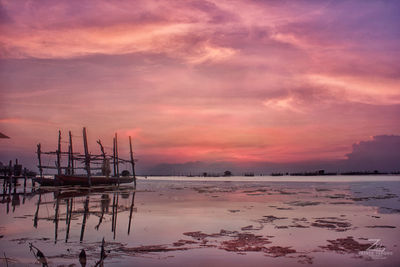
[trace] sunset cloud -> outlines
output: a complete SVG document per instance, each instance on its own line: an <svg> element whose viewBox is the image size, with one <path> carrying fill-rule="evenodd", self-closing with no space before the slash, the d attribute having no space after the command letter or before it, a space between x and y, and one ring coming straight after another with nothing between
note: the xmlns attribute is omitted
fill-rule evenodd
<svg viewBox="0 0 400 267"><path fill-rule="evenodd" d="M2 0L0 6L0 129L14 138L2 141L1 159L16 155L32 155L36 143L40 141L49 147L54 146L55 134L60 127L65 133L71 128L79 137L82 126L87 126L92 143L98 138L110 141L117 130L124 139L128 134L134 137L135 153L147 163L198 161L272 161L281 162L323 159L343 159L352 149L351 145L370 136L400 134L400 61L400 21L398 17L400 6L396 1L261 1L254 0L190 1L23 1Z"/></svg>

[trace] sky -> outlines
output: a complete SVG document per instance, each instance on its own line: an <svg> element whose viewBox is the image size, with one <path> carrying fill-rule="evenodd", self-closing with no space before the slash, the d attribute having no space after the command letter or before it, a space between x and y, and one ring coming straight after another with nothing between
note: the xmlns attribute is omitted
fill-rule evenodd
<svg viewBox="0 0 400 267"><path fill-rule="evenodd" d="M281 164L308 162L352 160L349 156L360 142L376 141L377 136L400 135L400 13L400 1L359 0L345 1L296 1L226 0L194 1L186 0L166 1L148 0L138 1L0 0L0 131L11 139L0 139L0 162L17 157L34 166L36 144L40 142L45 150L56 150L58 130L62 129L63 141L67 140L68 130L72 130L77 151L82 145L82 127L87 126L91 153L99 153L95 141L100 138L110 153L113 133L119 133L121 155L128 155L128 135L133 137L135 156L143 166L166 164L184 164L188 162L258 164L265 162ZM369 163L359 163L361 169Z"/></svg>

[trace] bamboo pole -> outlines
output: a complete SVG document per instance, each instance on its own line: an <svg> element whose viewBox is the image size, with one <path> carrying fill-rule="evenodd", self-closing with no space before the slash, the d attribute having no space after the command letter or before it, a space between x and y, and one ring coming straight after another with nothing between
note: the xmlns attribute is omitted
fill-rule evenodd
<svg viewBox="0 0 400 267"><path fill-rule="evenodd" d="M119 170L119 160L118 156L119 158L118 151L118 144L117 133L115 133L115 149L116 161L116 165L117 175L115 175L119 178L120 175Z"/></svg>
<svg viewBox="0 0 400 267"><path fill-rule="evenodd" d="M136 180L135 169L135 165L133 155L132 145L131 136L129 136L130 153L130 158L132 169L132 173L134 180L134 184L136 187Z"/></svg>
<svg viewBox="0 0 400 267"><path fill-rule="evenodd" d="M115 136L113 139L113 168L114 178L116 175L116 161L115 146Z"/></svg>
<svg viewBox="0 0 400 267"><path fill-rule="evenodd" d="M69 132L69 154L71 165L70 174L73 175L74 175L74 164L73 151L72 134L70 130Z"/></svg>
<svg viewBox="0 0 400 267"><path fill-rule="evenodd" d="M40 142L37 146L37 150L38 162L39 163L38 168L39 168L40 178L43 178L43 171L41 161L41 146Z"/></svg>
<svg viewBox="0 0 400 267"><path fill-rule="evenodd" d="M65 172L67 175L71 175L71 160L70 149L71 149L69 144L68 149L68 164Z"/></svg>
<svg viewBox="0 0 400 267"><path fill-rule="evenodd" d="M106 155L105 151L100 139L96 142L99 144L103 159L102 166L102 174L106 176L107 177L109 177L109 171L108 173L109 165L108 163L107 165Z"/></svg>
<svg viewBox="0 0 400 267"><path fill-rule="evenodd" d="M61 131L59 130L58 144L57 155L57 165L58 175L59 175L63 174L61 172Z"/></svg>
<svg viewBox="0 0 400 267"><path fill-rule="evenodd" d="M102 155L103 159L106 159L106 156L103 145L102 144L100 139L96 142L99 144L101 152L101 157Z"/></svg>
<svg viewBox="0 0 400 267"><path fill-rule="evenodd" d="M91 185L91 181L90 164L90 155L89 155L87 139L86 129L84 126L83 131L83 140L84 144L85 158L85 165L87 173L88 181L90 187Z"/></svg>

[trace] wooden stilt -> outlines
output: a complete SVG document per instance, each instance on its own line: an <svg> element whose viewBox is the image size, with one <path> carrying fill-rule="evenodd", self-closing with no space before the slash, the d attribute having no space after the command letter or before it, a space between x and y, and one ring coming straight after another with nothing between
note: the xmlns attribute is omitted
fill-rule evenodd
<svg viewBox="0 0 400 267"><path fill-rule="evenodd" d="M106 159L106 156L103 145L102 146L101 140L98 140L97 143L99 144L103 159Z"/></svg>
<svg viewBox="0 0 400 267"><path fill-rule="evenodd" d="M70 130L69 132L70 148L71 164L71 174L74 175L74 164L73 149L72 134Z"/></svg>
<svg viewBox="0 0 400 267"><path fill-rule="evenodd" d="M133 155L132 145L131 136L129 136L130 153L130 158L132 169L132 173L134 180L134 184L136 187L136 180L135 169L135 165Z"/></svg>
<svg viewBox="0 0 400 267"><path fill-rule="evenodd" d="M63 174L61 172L61 131L59 131L58 146L58 148L56 152L57 154L57 167L58 175L59 175Z"/></svg>
<svg viewBox="0 0 400 267"><path fill-rule="evenodd" d="M83 131L83 140L84 144L85 160L85 166L87 173L88 181L90 187L91 185L91 179L90 162L90 155L89 155L87 139L86 129L84 126Z"/></svg>
<svg viewBox="0 0 400 267"><path fill-rule="evenodd" d="M72 138L72 134L70 130L69 132L69 139L68 156L68 164L67 173L70 175L74 175L74 162L73 153Z"/></svg>
<svg viewBox="0 0 400 267"><path fill-rule="evenodd" d="M38 162L38 166L39 170L40 178L43 178L43 170L41 162L41 144L39 144L41 143L37 144L37 150ZM33 179L32 180L32 187L36 186L35 185L35 183Z"/></svg>
<svg viewBox="0 0 400 267"><path fill-rule="evenodd" d="M115 145L115 136L113 139L113 173L115 178L117 176L116 171L116 160Z"/></svg>
<svg viewBox="0 0 400 267"><path fill-rule="evenodd" d="M120 176L119 167L119 161L118 148L118 144L117 133L115 133L115 147L116 163L116 172L117 170L116 176L118 177Z"/></svg>
<svg viewBox="0 0 400 267"><path fill-rule="evenodd" d="M101 140L98 140L97 143L99 144L103 159L102 170L102 174L108 177L109 177L109 173L108 171L109 167L106 159L106 154L104 150L104 148L101 142Z"/></svg>

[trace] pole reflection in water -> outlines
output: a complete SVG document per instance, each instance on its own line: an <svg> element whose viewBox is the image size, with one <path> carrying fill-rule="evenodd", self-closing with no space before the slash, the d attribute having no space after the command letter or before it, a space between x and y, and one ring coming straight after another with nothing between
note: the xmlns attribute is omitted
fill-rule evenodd
<svg viewBox="0 0 400 267"><path fill-rule="evenodd" d="M16 206L19 206L20 204L20 198L18 192L17 194L17 190L16 186L14 186L14 190L12 196L12 200L13 214L15 211Z"/></svg>
<svg viewBox="0 0 400 267"><path fill-rule="evenodd" d="M84 213L82 223L81 233L80 238L80 242L84 241L83 240L84 233L85 229L87 216L89 211L89 195L87 195L86 198L84 206Z"/></svg>
<svg viewBox="0 0 400 267"><path fill-rule="evenodd" d="M117 218L118 213L118 209L119 195L118 192L114 193L114 198L116 194L116 202L114 206L113 204L113 210L114 208L115 212L113 212L113 238L115 241L116 235Z"/></svg>
<svg viewBox="0 0 400 267"><path fill-rule="evenodd" d="M57 197L56 201L55 206L56 204L55 213L54 221L55 225L55 234L54 243L57 243L58 231L58 222L59 206L59 200Z"/></svg>
<svg viewBox="0 0 400 267"><path fill-rule="evenodd" d="M3 184L0 199L0 203L4 216L4 226L0 227L0 238L5 241L3 229L10 229L6 238L12 243L17 242L21 245L31 243L41 249L45 255L64 255L66 260L71 253L75 253L74 248L79 246L89 250L99 248L99 242L104 238L106 243L115 240L116 244L120 242L127 243L131 239L127 238L133 231L133 220L135 209L135 187L125 186L111 186L84 188L69 186L57 187L40 187L30 190L31 182L27 183L23 180L17 185L7 180Z"/></svg>
<svg viewBox="0 0 400 267"><path fill-rule="evenodd" d="M37 203L36 211L34 217L34 227L37 228L38 224L38 219L39 209L41 202L41 198L42 194L40 192L39 195Z"/></svg>
<svg viewBox="0 0 400 267"><path fill-rule="evenodd" d="M67 214L66 219L67 227L65 240L66 244L68 241L70 229L72 215L73 205L73 198L69 198L71 199L67 199Z"/></svg>
<svg viewBox="0 0 400 267"><path fill-rule="evenodd" d="M104 213L108 213L109 209L110 199L108 194L102 194L101 201L101 216L100 216L98 224L95 227L96 230L98 230L102 222L104 217Z"/></svg>
<svg viewBox="0 0 400 267"><path fill-rule="evenodd" d="M23 199L22 203L25 204L26 192L27 178L25 175L24 180L24 184L23 195Z"/></svg>
<svg viewBox="0 0 400 267"><path fill-rule="evenodd" d="M114 232L114 224L115 210L116 200L116 196L114 192L113 197L112 212L112 219L111 228L111 232Z"/></svg>
<svg viewBox="0 0 400 267"><path fill-rule="evenodd" d="M111 231L112 237L115 241L117 237L118 221L121 213L124 214L122 219L126 227L128 236L132 229L133 214L135 211L135 189L131 187L125 187L117 188L111 187L109 188L100 188L88 190L87 189L65 188L52 190L51 188L41 189L27 195L38 199L34 206L33 223L33 227L41 231L48 229L45 225L50 221L54 224L54 243L57 243L58 239L59 231L65 231L65 243L71 242L71 240L79 232L79 242L81 243L85 241L87 233L89 227L102 235L101 228L108 227L111 223ZM19 206L19 194L14 191L13 194L14 201L8 200L15 206ZM49 204L48 196L54 197L51 208L47 206ZM60 221L65 221L66 227L61 229L59 226ZM96 234L90 230L90 239ZM9 195L9 190L7 194L3 194L3 199ZM111 204L110 194L114 196ZM98 219L93 220L91 215ZM42 221L41 228L39 222ZM76 232L78 226L80 230ZM112 209L110 211L110 203ZM45 196L45 201L42 200Z"/></svg>
<svg viewBox="0 0 400 267"><path fill-rule="evenodd" d="M11 198L11 191L12 185L10 180L8 183L8 191L7 206L7 214L9 213L9 209L10 209L9 205Z"/></svg>
<svg viewBox="0 0 400 267"><path fill-rule="evenodd" d="M129 221L128 228L128 236L130 233L131 223L133 211L135 196L135 191L133 191L132 194L132 199L130 209Z"/></svg>

